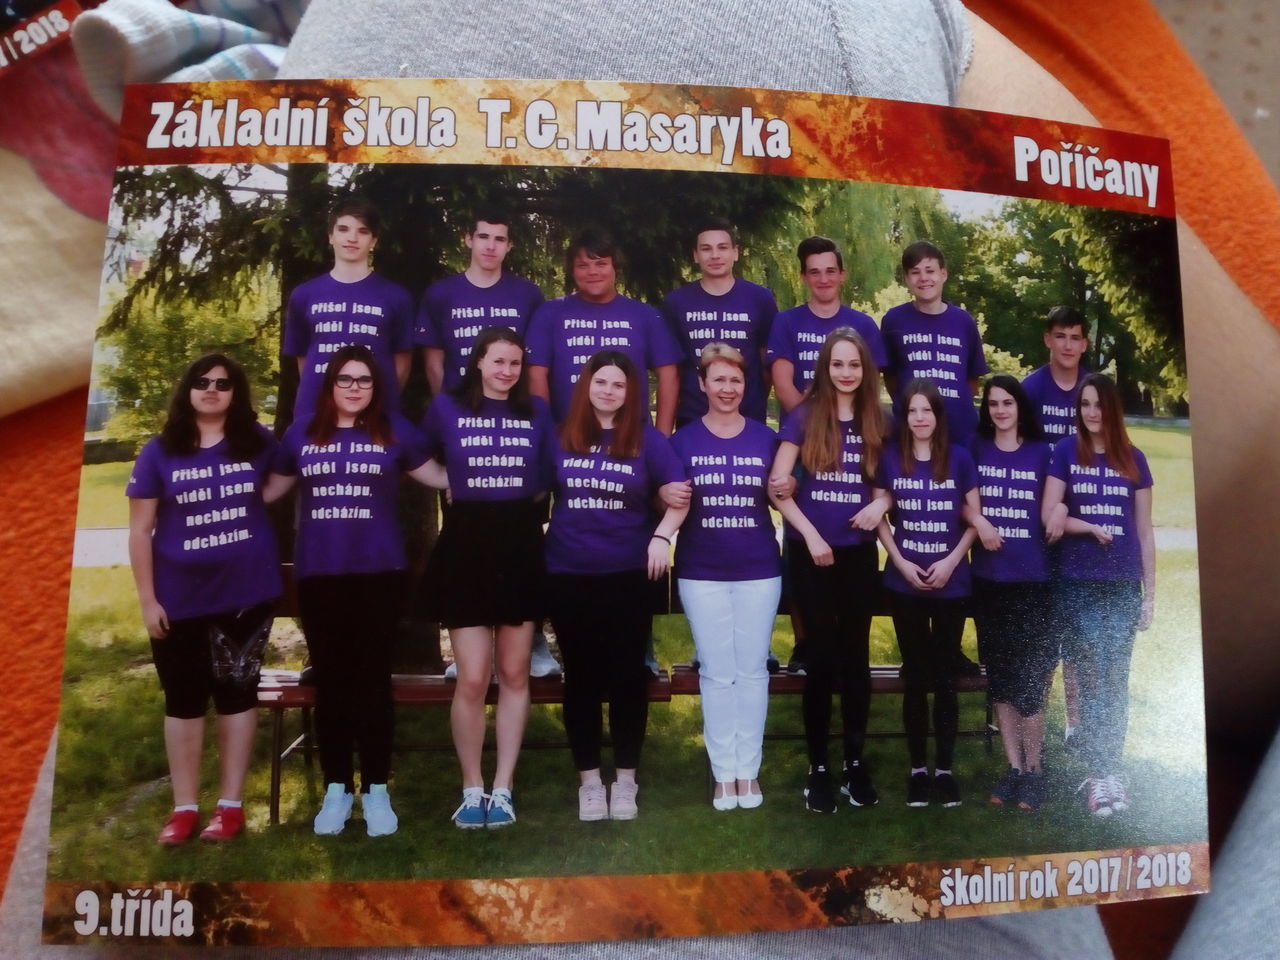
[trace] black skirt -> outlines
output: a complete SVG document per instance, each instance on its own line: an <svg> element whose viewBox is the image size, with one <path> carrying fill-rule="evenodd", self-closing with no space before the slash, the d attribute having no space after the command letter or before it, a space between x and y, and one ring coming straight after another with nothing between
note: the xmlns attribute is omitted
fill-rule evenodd
<svg viewBox="0 0 1280 960"><path fill-rule="evenodd" d="M475 626L517 625L526 621L539 621L543 616L544 559L543 555L542 504L529 500L510 501L457 501L446 509L440 534L427 565L424 584L427 615L448 629Z"/></svg>

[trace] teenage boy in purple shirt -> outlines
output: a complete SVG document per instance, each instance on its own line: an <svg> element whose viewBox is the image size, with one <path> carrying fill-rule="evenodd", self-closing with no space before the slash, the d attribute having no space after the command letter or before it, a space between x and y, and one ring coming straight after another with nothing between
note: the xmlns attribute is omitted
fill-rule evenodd
<svg viewBox="0 0 1280 960"><path fill-rule="evenodd" d="M651 307L617 292L617 267L621 251L608 235L592 229L577 235L567 252L566 266L576 291L546 303L534 314L527 335L530 392L549 401L557 424L566 414L573 386L586 359L601 349L617 349L628 355L639 371L654 371L657 379L655 426L667 437L673 431L679 383L677 366L683 355L661 316Z"/></svg>
<svg viewBox="0 0 1280 960"><path fill-rule="evenodd" d="M841 303L841 290L847 276L839 247L829 237L808 237L798 245L797 252L802 280L809 292L808 301L781 313L775 318L768 340L767 358L770 365L774 389L783 413L789 413L799 404L804 391L812 381L818 352L827 336L838 327L851 327L866 341L873 358L883 372L887 362L886 348L880 329L872 318Z"/></svg>
<svg viewBox="0 0 1280 960"><path fill-rule="evenodd" d="M1055 306L1048 312L1043 341L1049 352L1049 363L1030 373L1022 383L1047 439L1052 444L1076 433L1076 409L1081 382L1088 372L1081 363L1089 345L1084 319L1078 312L1068 306ZM1063 679L1066 720L1064 738L1068 746L1074 746L1080 723L1079 683L1075 664L1070 658L1073 647L1060 635L1058 640L1063 653ZM1062 631L1069 618L1061 606L1060 547L1056 544L1050 548L1049 557L1052 569L1053 595L1058 606L1053 621L1055 630Z"/></svg>
<svg viewBox="0 0 1280 960"><path fill-rule="evenodd" d="M988 372L979 331L973 317L964 310L942 300L947 276L945 256L937 246L927 241L917 241L907 246L901 256L904 281L913 298L911 302L891 308L882 319L881 328L889 358L885 379L896 410L898 406L898 390L912 379L919 378L934 382L942 396L952 443L967 448L976 430L978 416L973 400L978 391L979 378Z"/></svg>
<svg viewBox="0 0 1280 960"><path fill-rule="evenodd" d="M293 412L295 422L309 422L315 410L316 401L331 354L342 346L357 343L368 347L373 353L388 389L387 410L397 410L399 392L409 373L413 343L413 299L406 289L374 272L369 262L380 232L380 213L371 203L355 196L336 202L329 215L328 240L335 258L332 270L301 284L291 293L286 310L281 354L297 358L299 381Z"/></svg>
<svg viewBox="0 0 1280 960"><path fill-rule="evenodd" d="M523 337L530 319L544 299L540 288L533 282L503 270L503 264L513 245L511 238L511 217L500 211L482 211L476 215L471 232L463 240L470 253L470 263L465 271L437 281L427 289L418 311L414 342L424 347L426 377L434 397L460 383L475 338L481 330L492 325L510 327Z"/></svg>
<svg viewBox="0 0 1280 960"><path fill-rule="evenodd" d="M699 385L698 364L702 349L710 342L728 343L741 351L747 362L745 393L740 411L749 418L764 423L770 383L764 361L769 332L777 310L775 297L767 288L734 276L733 266L739 260L739 241L733 225L725 219L713 216L700 225L693 246L693 259L700 272L699 279L671 292L662 307L672 332L683 349L676 423L679 427L707 413L707 398Z"/></svg>
<svg viewBox="0 0 1280 960"><path fill-rule="evenodd" d="M1081 364L1089 346L1084 320L1076 310L1066 306L1055 306L1048 312L1043 340L1049 353L1049 362L1022 379L1022 385L1032 403L1047 440L1053 443L1075 432L1075 412L1081 381L1088 371Z"/></svg>

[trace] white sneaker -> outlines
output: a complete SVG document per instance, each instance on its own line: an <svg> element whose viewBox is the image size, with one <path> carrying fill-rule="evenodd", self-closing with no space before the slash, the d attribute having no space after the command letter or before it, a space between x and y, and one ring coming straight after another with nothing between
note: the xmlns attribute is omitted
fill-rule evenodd
<svg viewBox="0 0 1280 960"><path fill-rule="evenodd" d="M456 680L457 676L457 667L456 663L450 663L445 669L443 676L447 679L451 679Z"/></svg>
<svg viewBox="0 0 1280 960"><path fill-rule="evenodd" d="M314 832L318 835L334 835L342 833L346 823L350 817L354 801L353 794L346 791L345 785L340 783L329 783L321 807L313 822Z"/></svg>
<svg viewBox="0 0 1280 960"><path fill-rule="evenodd" d="M1110 798L1110 804L1113 811L1119 813L1128 809L1129 801L1125 783L1117 775L1111 775L1105 778L1107 792Z"/></svg>
<svg viewBox="0 0 1280 960"><path fill-rule="evenodd" d="M540 632L534 635L531 652L530 671L530 676L538 678L561 675L562 671L561 666L552 655L545 635Z"/></svg>
<svg viewBox="0 0 1280 960"><path fill-rule="evenodd" d="M398 819L391 806L386 784L372 784L368 793L361 795L362 812L366 825L368 836L375 837L394 834L398 828Z"/></svg>

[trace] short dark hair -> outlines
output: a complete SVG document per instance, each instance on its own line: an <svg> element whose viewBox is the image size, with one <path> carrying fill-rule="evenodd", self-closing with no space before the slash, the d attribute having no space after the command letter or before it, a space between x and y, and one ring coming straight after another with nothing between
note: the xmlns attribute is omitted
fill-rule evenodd
<svg viewBox="0 0 1280 960"><path fill-rule="evenodd" d="M1082 315L1072 307L1061 305L1049 309L1045 323L1045 332L1049 333L1056 329L1064 329L1080 325L1083 331L1087 331L1086 323Z"/></svg>
<svg viewBox="0 0 1280 960"><path fill-rule="evenodd" d="M381 227L381 216L379 210L374 204L363 197L353 195L341 199L334 203L330 209L328 221L328 232L332 232L340 218L344 216L352 216L361 222L368 228L375 238L379 235Z"/></svg>
<svg viewBox="0 0 1280 960"><path fill-rule="evenodd" d="M733 246L739 246L739 238L735 227L727 218L715 216L705 218L694 231L693 244L696 250L698 238L705 232L719 231L727 233Z"/></svg>
<svg viewBox="0 0 1280 960"><path fill-rule="evenodd" d="M572 285L573 271L573 262L579 253L583 253L590 258L595 259L610 258L615 268L621 267L621 251L610 234L601 229L592 227L581 231L575 236L566 250L565 261L566 278Z"/></svg>
<svg viewBox="0 0 1280 960"><path fill-rule="evenodd" d="M940 248L928 240L920 240L910 244L904 249L901 262L904 273L910 270L925 259L935 259L941 269L946 269L946 259Z"/></svg>
<svg viewBox="0 0 1280 960"><path fill-rule="evenodd" d="M493 208L484 208L475 210L471 219L468 235L473 235L480 222L484 222L495 225L506 226L510 232L514 220L507 212Z"/></svg>
<svg viewBox="0 0 1280 960"><path fill-rule="evenodd" d="M807 268L807 260L810 256L825 253L834 253L839 269L844 270L842 255L836 243L829 238L821 236L811 236L801 241L797 248L797 255L802 275Z"/></svg>

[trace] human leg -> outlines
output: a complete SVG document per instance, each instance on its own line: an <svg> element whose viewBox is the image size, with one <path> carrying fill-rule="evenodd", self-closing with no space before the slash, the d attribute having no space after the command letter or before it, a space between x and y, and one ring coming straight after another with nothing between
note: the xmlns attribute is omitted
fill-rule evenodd
<svg viewBox="0 0 1280 960"><path fill-rule="evenodd" d="M516 625L499 625L496 630L496 654L499 691L495 722L496 764L493 786L495 790L512 788L514 773L522 743L529 710L529 663L534 624L532 620Z"/></svg>
<svg viewBox="0 0 1280 960"><path fill-rule="evenodd" d="M941 770L950 770L953 764L954 750L958 732L958 698L955 690L953 665L960 649L965 617L963 601L958 599L932 599L930 603L930 625L932 685L934 691L933 718L935 745L935 766Z"/></svg>
<svg viewBox="0 0 1280 960"><path fill-rule="evenodd" d="M391 571L361 577L359 600L360 642L354 665L352 681L355 687L354 732L360 759L361 792L366 795L373 784L386 785L389 779L395 720L391 678L392 658L396 627L402 606L404 581L401 572Z"/></svg>
<svg viewBox="0 0 1280 960"><path fill-rule="evenodd" d="M732 785L736 779L734 682L736 671L734 652L734 612L730 584L724 582L681 578L677 581L680 597L693 635L699 667L699 679L705 744L715 781L719 784L721 796L737 793Z"/></svg>
<svg viewBox="0 0 1280 960"><path fill-rule="evenodd" d="M342 783L348 795L354 791L353 749L355 745L352 689L347 681L353 638L347 633L347 591L343 577L306 577L297 582L300 616L312 666L316 691L315 728L321 766L326 784Z"/></svg>
<svg viewBox="0 0 1280 960"><path fill-rule="evenodd" d="M487 626L451 627L449 634L458 674L450 709L451 732L461 771L464 789L483 788L481 758L486 728L485 701L493 666L493 631Z"/></svg>
<svg viewBox="0 0 1280 960"><path fill-rule="evenodd" d="M769 677L767 662L781 586L780 577L734 582L730 592L733 615L733 648L736 667L734 686L734 751L738 794L745 796L759 795L758 780L767 710Z"/></svg>
<svg viewBox="0 0 1280 960"><path fill-rule="evenodd" d="M601 708L605 688L603 652L592 628L595 618L589 610L597 594L589 584L592 578L569 574L550 574L547 579L550 619L565 663L563 720L575 767L583 775L583 784L600 780L601 743L603 736Z"/></svg>

